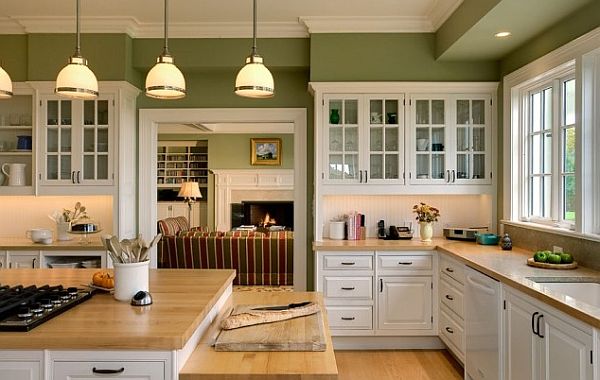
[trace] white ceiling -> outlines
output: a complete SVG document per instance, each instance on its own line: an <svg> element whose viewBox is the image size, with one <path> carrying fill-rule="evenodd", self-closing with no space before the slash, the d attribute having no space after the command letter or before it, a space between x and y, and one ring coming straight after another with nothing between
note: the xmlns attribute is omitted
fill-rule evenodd
<svg viewBox="0 0 600 380"><path fill-rule="evenodd" d="M309 33L380 32L434 32L464 0L258 0L258 37L304 37ZM171 37L247 37L251 34L252 0L170 0L169 33ZM98 32L127 33L133 37L162 37L163 0L81 0L82 32ZM0 11L0 34L15 33L72 33L74 29L75 0L1 0Z"/></svg>

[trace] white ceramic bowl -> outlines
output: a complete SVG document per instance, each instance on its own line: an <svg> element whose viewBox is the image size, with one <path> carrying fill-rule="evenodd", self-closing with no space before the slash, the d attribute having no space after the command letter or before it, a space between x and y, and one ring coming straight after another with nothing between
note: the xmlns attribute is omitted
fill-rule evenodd
<svg viewBox="0 0 600 380"><path fill-rule="evenodd" d="M43 239L52 239L52 231L51 231L47 229L39 228L36 228L26 231L26 237L30 238L34 243L39 243ZM48 244L50 243L46 243L44 244Z"/></svg>

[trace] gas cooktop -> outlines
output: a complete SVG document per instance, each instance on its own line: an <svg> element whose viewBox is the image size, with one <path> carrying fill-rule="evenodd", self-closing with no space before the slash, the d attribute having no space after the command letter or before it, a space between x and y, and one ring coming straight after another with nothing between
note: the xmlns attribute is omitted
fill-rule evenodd
<svg viewBox="0 0 600 380"><path fill-rule="evenodd" d="M94 293L93 289L82 289L74 287L65 288L61 285L54 286L46 285L38 287L34 285L28 286L19 285L11 287L7 285L0 285L0 331L28 331L84 301L90 298Z"/></svg>

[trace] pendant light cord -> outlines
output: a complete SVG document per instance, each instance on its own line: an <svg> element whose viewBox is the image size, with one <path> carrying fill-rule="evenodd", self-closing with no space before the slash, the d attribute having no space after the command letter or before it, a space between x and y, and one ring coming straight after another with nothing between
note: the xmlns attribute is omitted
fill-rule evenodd
<svg viewBox="0 0 600 380"><path fill-rule="evenodd" d="M164 44L163 55L169 55L168 44L168 0L164 0Z"/></svg>
<svg viewBox="0 0 600 380"><path fill-rule="evenodd" d="M257 55L257 39L256 35L257 23L257 0L253 0L253 37L252 56Z"/></svg>
<svg viewBox="0 0 600 380"><path fill-rule="evenodd" d="M81 56L80 49L80 0L76 0L76 47L75 56L79 57Z"/></svg>

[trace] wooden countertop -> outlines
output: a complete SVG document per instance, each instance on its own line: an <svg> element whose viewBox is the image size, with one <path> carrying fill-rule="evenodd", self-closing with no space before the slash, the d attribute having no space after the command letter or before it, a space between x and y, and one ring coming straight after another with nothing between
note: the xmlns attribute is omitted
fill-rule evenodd
<svg viewBox="0 0 600 380"><path fill-rule="evenodd" d="M448 255L493 278L498 280L562 311L569 315L600 329L600 308L576 300L571 297L547 290L543 286L528 279L528 277L580 277L593 278L600 282L600 272L588 268L582 267L572 270L560 270L536 268L526 265L527 258L531 257L533 252L516 247L509 251L502 250L500 246L480 245L473 242L465 242L442 239L435 239L430 243L422 243L418 239L389 241L374 239L358 241L336 241L330 240L313 242L313 251L344 252L372 250L413 250L436 249L442 254Z"/></svg>
<svg viewBox="0 0 600 380"><path fill-rule="evenodd" d="M93 234L89 235L90 244L81 244L79 243L81 235L72 235L72 240L66 241L59 241L55 240L50 244L33 243L31 239L14 237L6 237L0 238L0 250L25 250L32 251L36 250L53 251L94 251L105 250L100 240L99 235Z"/></svg>
<svg viewBox="0 0 600 380"><path fill-rule="evenodd" d="M96 293L92 298L54 318L27 332L0 332L0 349L141 349L174 350L182 348L219 298L231 284L235 276L235 270L150 269L150 289L153 299L153 304L146 307L133 307L127 302L116 301L109 293ZM10 285L23 284L77 286L88 283L96 269L0 269L0 283Z"/></svg>
<svg viewBox="0 0 600 380"><path fill-rule="evenodd" d="M223 315L227 315L229 311L234 305L247 304L286 304L308 300L318 302L324 311L321 293L309 292L237 292L232 294L221 315L211 326L179 374L179 380L203 380L268 379L329 380L337 379L338 372L329 331L326 313L323 314L324 329L327 347L325 352L216 352L211 346L217 336L219 329L218 325Z"/></svg>

